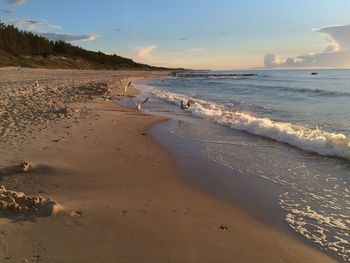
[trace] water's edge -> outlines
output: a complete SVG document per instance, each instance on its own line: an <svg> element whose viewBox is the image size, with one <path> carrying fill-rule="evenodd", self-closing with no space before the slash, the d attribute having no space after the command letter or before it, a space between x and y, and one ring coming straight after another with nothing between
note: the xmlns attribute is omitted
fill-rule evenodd
<svg viewBox="0 0 350 263"><path fill-rule="evenodd" d="M207 193L220 198L225 201L245 211L259 220L286 234L296 240L310 247L320 250L327 255L338 261L342 261L342 259L334 254L324 249L291 229L285 221L285 211L278 207L279 195L283 194L283 190L280 186L259 177L249 176L232 175L232 170L215 162L203 154L201 145L197 142L188 138L180 137L169 132L174 125L178 125L176 120L170 119L167 121L155 124L149 129L149 133L155 141L167 149L173 154L178 168L180 172L179 176L191 185Z"/></svg>

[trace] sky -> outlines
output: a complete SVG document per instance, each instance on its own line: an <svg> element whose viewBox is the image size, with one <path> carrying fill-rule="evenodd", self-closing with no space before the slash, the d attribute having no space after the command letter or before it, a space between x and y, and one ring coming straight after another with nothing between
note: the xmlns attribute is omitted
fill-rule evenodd
<svg viewBox="0 0 350 263"><path fill-rule="evenodd" d="M87 49L128 57L138 62L167 67L181 67L197 69L245 69L268 68L350 68L350 0L344 0L174 0L61 0L0 0L0 20L14 25L21 29L31 31L53 40L64 40Z"/></svg>

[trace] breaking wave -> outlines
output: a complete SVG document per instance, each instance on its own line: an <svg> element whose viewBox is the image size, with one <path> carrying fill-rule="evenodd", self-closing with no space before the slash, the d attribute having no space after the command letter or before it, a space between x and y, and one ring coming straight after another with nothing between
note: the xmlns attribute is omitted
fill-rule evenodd
<svg viewBox="0 0 350 263"><path fill-rule="evenodd" d="M216 103L209 101L192 98L185 95L153 88L150 92L157 98L179 106L181 100L186 101L191 98L197 102L187 110L192 116L209 120L220 125L229 127L235 130L244 131L254 135L262 136L277 141L282 142L306 151L316 153L321 155L338 157L350 160L350 139L343 134L323 131L317 128L314 129L289 123L275 121L265 117L257 116L247 112L234 111Z"/></svg>

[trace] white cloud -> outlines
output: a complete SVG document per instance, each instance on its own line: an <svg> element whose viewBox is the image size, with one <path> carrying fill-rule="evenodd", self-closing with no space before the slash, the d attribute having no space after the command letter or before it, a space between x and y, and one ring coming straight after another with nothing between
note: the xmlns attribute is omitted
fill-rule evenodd
<svg viewBox="0 0 350 263"><path fill-rule="evenodd" d="M321 53L302 55L292 58L288 58L284 60L274 54L266 54L264 58L264 64L266 68L283 68L306 67L350 67L350 25L345 25L329 26L318 29L315 29L312 31L323 34L330 43L330 45L326 47L324 51Z"/></svg>
<svg viewBox="0 0 350 263"><path fill-rule="evenodd" d="M28 1L26 0L4 0L12 6L10 8L2 9L1 8L0 12L6 14L11 14L16 12L16 6L25 4Z"/></svg>
<svg viewBox="0 0 350 263"><path fill-rule="evenodd" d="M188 50L188 51L193 52L203 52L208 50L206 48L202 48L198 47L197 48L193 48Z"/></svg>
<svg viewBox="0 0 350 263"><path fill-rule="evenodd" d="M26 0L7 0L8 3L14 5L21 5L26 3Z"/></svg>
<svg viewBox="0 0 350 263"><path fill-rule="evenodd" d="M156 45L149 45L151 46L143 47L142 47L136 50L136 57L141 60L144 61L151 61L152 59L152 54L157 47Z"/></svg>
<svg viewBox="0 0 350 263"><path fill-rule="evenodd" d="M16 11L16 6L22 5L26 3L27 0L3 0L12 6L9 8L4 9L0 10L1 13L9 14L17 12Z"/></svg>
<svg viewBox="0 0 350 263"><path fill-rule="evenodd" d="M90 41L98 40L99 36L95 34L85 34L81 35L77 34L70 34L52 33L36 33L50 40L55 41L60 41L71 42Z"/></svg>
<svg viewBox="0 0 350 263"><path fill-rule="evenodd" d="M277 54L272 54L268 53L270 54L266 54L264 58L264 63L265 67L270 68L275 67L273 66L278 65L284 62L282 60L279 56L275 55Z"/></svg>
<svg viewBox="0 0 350 263"><path fill-rule="evenodd" d="M9 9L1 9L0 12L7 14L11 14L15 12L15 9L11 8L7 8Z"/></svg>
<svg viewBox="0 0 350 263"><path fill-rule="evenodd" d="M34 20L26 19L22 19L24 20L19 20L12 23L17 27L17 28L28 31L41 32L46 32L55 29L61 29L61 26L50 24L44 21Z"/></svg>
<svg viewBox="0 0 350 263"><path fill-rule="evenodd" d="M332 26L324 27L319 29L315 29L312 31L325 35L327 39L331 42L331 47L335 47L336 51L350 51L350 24L348 25L344 25Z"/></svg>
<svg viewBox="0 0 350 263"><path fill-rule="evenodd" d="M23 20L11 21L4 21L9 24L13 24L16 27L22 30L29 31L53 41L57 41L61 40L67 42L93 41L98 39L100 37L96 34L68 34L55 32L51 32L62 28L61 26L48 23L45 21L34 20L28 19L21 19Z"/></svg>

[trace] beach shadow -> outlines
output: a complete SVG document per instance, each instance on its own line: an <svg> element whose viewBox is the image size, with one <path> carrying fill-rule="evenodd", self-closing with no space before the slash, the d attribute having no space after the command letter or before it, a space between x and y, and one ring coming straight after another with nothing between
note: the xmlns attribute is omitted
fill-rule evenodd
<svg viewBox="0 0 350 263"><path fill-rule="evenodd" d="M51 214L47 213L39 213L35 212L29 213L21 213L5 212L0 210L0 218L4 218L8 220L12 223L30 222L34 223L35 221L36 223L39 218L47 218L52 216Z"/></svg>
<svg viewBox="0 0 350 263"><path fill-rule="evenodd" d="M10 166L2 168L0 168L0 178L6 177L11 175L16 174L20 172L20 166L18 165L13 165L15 166Z"/></svg>
<svg viewBox="0 0 350 263"><path fill-rule="evenodd" d="M0 168L0 179L8 177L15 175L24 174L28 174L43 175L50 174L55 175L62 174L64 171L61 170L48 165L31 165L31 167L28 171L24 172L22 167L21 164L17 164L19 165L14 165L6 167Z"/></svg>

